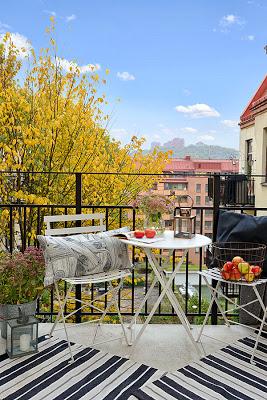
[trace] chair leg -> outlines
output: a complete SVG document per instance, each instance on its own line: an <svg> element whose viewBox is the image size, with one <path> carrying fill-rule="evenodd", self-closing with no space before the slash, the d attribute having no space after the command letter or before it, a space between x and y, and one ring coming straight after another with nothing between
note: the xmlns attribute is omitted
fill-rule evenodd
<svg viewBox="0 0 267 400"><path fill-rule="evenodd" d="M116 300L114 304L116 308L117 312L123 332L126 343L129 347L130 343L128 339L127 334L124 323L123 322L122 316L120 312L117 300Z"/></svg>
<svg viewBox="0 0 267 400"><path fill-rule="evenodd" d="M54 322L54 323L49 334L49 338L51 338L54 330L55 330L56 325L60 322L61 309L59 309L56 319ZM67 302L69 294L72 290L73 289L73 285L72 284L66 294L64 301L62 305L63 311L63 315L64 317L64 312L65 306Z"/></svg>
<svg viewBox="0 0 267 400"><path fill-rule="evenodd" d="M62 317L65 333L68 344L68 346L71 358L71 362L74 362L74 358L73 355L69 338L65 321L64 312L64 308L60 298L60 295L57 282L55 282L55 286L56 294L59 304L60 312L61 317ZM66 297L67 299L67 296Z"/></svg>
<svg viewBox="0 0 267 400"><path fill-rule="evenodd" d="M117 300L117 296L121 287L122 287L123 281L122 279L119 284L115 289L112 294L112 298L110 302L107 306L102 315L99 321L95 331L93 341L92 343L94 344L96 337L98 329L98 328L102 322L111 306L115 306L120 322L127 345L129 345L129 343L126 330L123 321L122 316L120 312ZM109 282L110 286L112 285L111 282Z"/></svg>
<svg viewBox="0 0 267 400"><path fill-rule="evenodd" d="M260 325L258 333L256 338L255 343L250 360L250 363L254 365L256 365L256 362L254 361L255 353L257 349L260 337L262 333L263 327L264 327L267 315L267 308L264 304L256 286L253 287L253 288L259 302L263 311L263 315L261 324Z"/></svg>
<svg viewBox="0 0 267 400"><path fill-rule="evenodd" d="M100 325L104 319L109 309L112 305L114 305L115 300L120 288L121 288L122 284L122 280L119 284L113 291L111 300L109 304L107 304L107 306L103 312L101 317L98 323ZM111 291L109 291L105 293L107 294ZM112 285L110 281L109 283L111 285Z"/></svg>

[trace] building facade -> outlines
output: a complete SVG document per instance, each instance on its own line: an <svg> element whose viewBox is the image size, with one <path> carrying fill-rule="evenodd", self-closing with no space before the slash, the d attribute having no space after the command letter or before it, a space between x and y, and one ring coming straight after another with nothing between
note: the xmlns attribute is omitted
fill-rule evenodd
<svg viewBox="0 0 267 400"><path fill-rule="evenodd" d="M242 114L240 118L240 172L249 175L262 175L255 178L254 192L255 194L255 207L266 207L267 199L267 76L266 76Z"/></svg>
<svg viewBox="0 0 267 400"><path fill-rule="evenodd" d="M212 236L213 224L213 216L212 203L208 196L208 177L200 174L211 173L215 173L230 174L239 172L239 164L237 160L215 160L193 159L189 156L187 156L183 159L172 158L164 168L164 173L171 173L171 176L164 176L154 187L154 189L157 193L169 196L174 192L176 196L183 195L190 195L194 202L194 206L200 209L195 211L196 215L196 225L197 233L201 233L210 237ZM198 249L193 252L190 252L190 260L193 264L199 262ZM166 228L171 228L173 224L173 220L165 216L165 224ZM210 207L210 209L202 210L201 212L201 207ZM180 175L184 173L186 175Z"/></svg>

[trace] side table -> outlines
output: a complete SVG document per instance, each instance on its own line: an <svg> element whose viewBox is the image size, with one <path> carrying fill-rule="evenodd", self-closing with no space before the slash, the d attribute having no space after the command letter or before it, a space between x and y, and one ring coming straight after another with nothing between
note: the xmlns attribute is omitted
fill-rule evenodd
<svg viewBox="0 0 267 400"><path fill-rule="evenodd" d="M267 308L264 304L257 287L262 284L266 284L267 279L259 279L249 283L245 281L228 281L222 278L221 274L219 269L215 268L204 271L200 271L198 272L203 278L205 282L211 293L211 300L199 334L196 341L199 341L203 332L205 326L208 320L211 309L214 302L216 303L221 314L227 326L230 327L230 323L240 325L255 330L255 327L248 326L235 321L230 320L227 318L227 314L234 310L242 309L243 310L250 315L260 322L260 326L252 353L250 361L253 364L255 364L254 359L255 354L258 344L264 325L267 325L266 319L267 313ZM223 310L218 300L218 296L225 298L230 304L235 304L232 298L230 298L220 291L220 286L222 282L226 284L230 283L235 285L244 286L248 286L252 288L256 296L256 299L244 304L235 307L229 310ZM246 309L245 307L256 302L258 302L263 314L262 318L255 315L251 312ZM217 281L215 288L209 283L210 279Z"/></svg>
<svg viewBox="0 0 267 400"><path fill-rule="evenodd" d="M155 241L147 242L146 240L130 239L119 239L125 244L142 248L146 255L149 263L154 273L154 278L149 289L144 297L135 314L129 327L131 332L137 318L149 297L151 296L153 289L157 282L161 283L162 291L158 298L155 302L141 329L132 344L134 348L139 340L148 324L155 313L164 296L166 295L181 323L187 332L188 336L200 357L201 355L200 351L191 332L191 328L188 320L183 310L172 289L172 284L184 261L189 250L192 249L204 247L211 244L211 239L205 236L197 234L192 239L174 238L174 231L167 231ZM169 256L176 250L181 250L182 254L180 260L176 264L174 269L169 278L166 277L162 267L157 260L153 253L153 249L169 250Z"/></svg>

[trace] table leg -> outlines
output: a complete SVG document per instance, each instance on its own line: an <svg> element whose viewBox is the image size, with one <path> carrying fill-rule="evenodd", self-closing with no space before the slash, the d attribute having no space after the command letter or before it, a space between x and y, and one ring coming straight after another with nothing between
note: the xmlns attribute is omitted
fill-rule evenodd
<svg viewBox="0 0 267 400"><path fill-rule="evenodd" d="M163 290L152 308L141 329L135 339L134 344L133 342L133 347L135 347L151 319L160 303L162 300L165 294L165 290ZM154 264L154 260L152 259L151 254L152 254L150 249L144 248L144 250L152 268L155 274L155 277L153 283L156 283L158 280L157 269ZM177 271L181 266L184 260L186 253L184 253L182 257L177 266L173 272L168 283L168 285L170 285L174 276ZM158 263L155 260L156 264Z"/></svg>
<svg viewBox="0 0 267 400"><path fill-rule="evenodd" d="M170 287L176 274L180 269L180 266L183 264L178 263L168 281L167 279L166 279L162 270L157 268L155 270L155 275L162 286L164 288L170 280L170 284L165 292L170 302L175 309L176 311L178 307L179 312L179 316L180 320L183 319L184 323L186 323L189 329L191 329L190 323L189 322L185 315L183 310L180 304L175 295ZM157 261L153 253L150 253L149 257L150 257L149 261L155 265L156 268L157 264ZM186 251L183 257L183 261L185 259L187 252L188 251Z"/></svg>
<svg viewBox="0 0 267 400"><path fill-rule="evenodd" d="M198 354L201 355L199 348L194 339L190 329L190 325L183 311L181 306L174 295L170 287L176 274L179 270L184 260L188 250L184 250L183 255L168 280L167 281L160 271L160 266L150 250L146 248L145 251L151 266L154 272L157 279L161 284L163 289L152 309L144 324L138 334L134 343L134 348L137 343L151 319L160 303L166 294L168 298L187 333Z"/></svg>

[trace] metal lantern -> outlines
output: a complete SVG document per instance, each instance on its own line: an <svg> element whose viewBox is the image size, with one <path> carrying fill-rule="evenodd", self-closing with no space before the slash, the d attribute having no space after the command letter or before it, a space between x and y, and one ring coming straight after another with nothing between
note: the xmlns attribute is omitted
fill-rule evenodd
<svg viewBox="0 0 267 400"><path fill-rule="evenodd" d="M38 352L38 321L35 317L31 316L26 316L19 310L20 315L18 319L11 319L7 320L7 355L11 358L22 356Z"/></svg>
<svg viewBox="0 0 267 400"><path fill-rule="evenodd" d="M174 237L179 238L183 238L190 239L194 237L196 232L196 216L191 215L194 202L191 196L188 195L178 196L179 214L174 216Z"/></svg>

